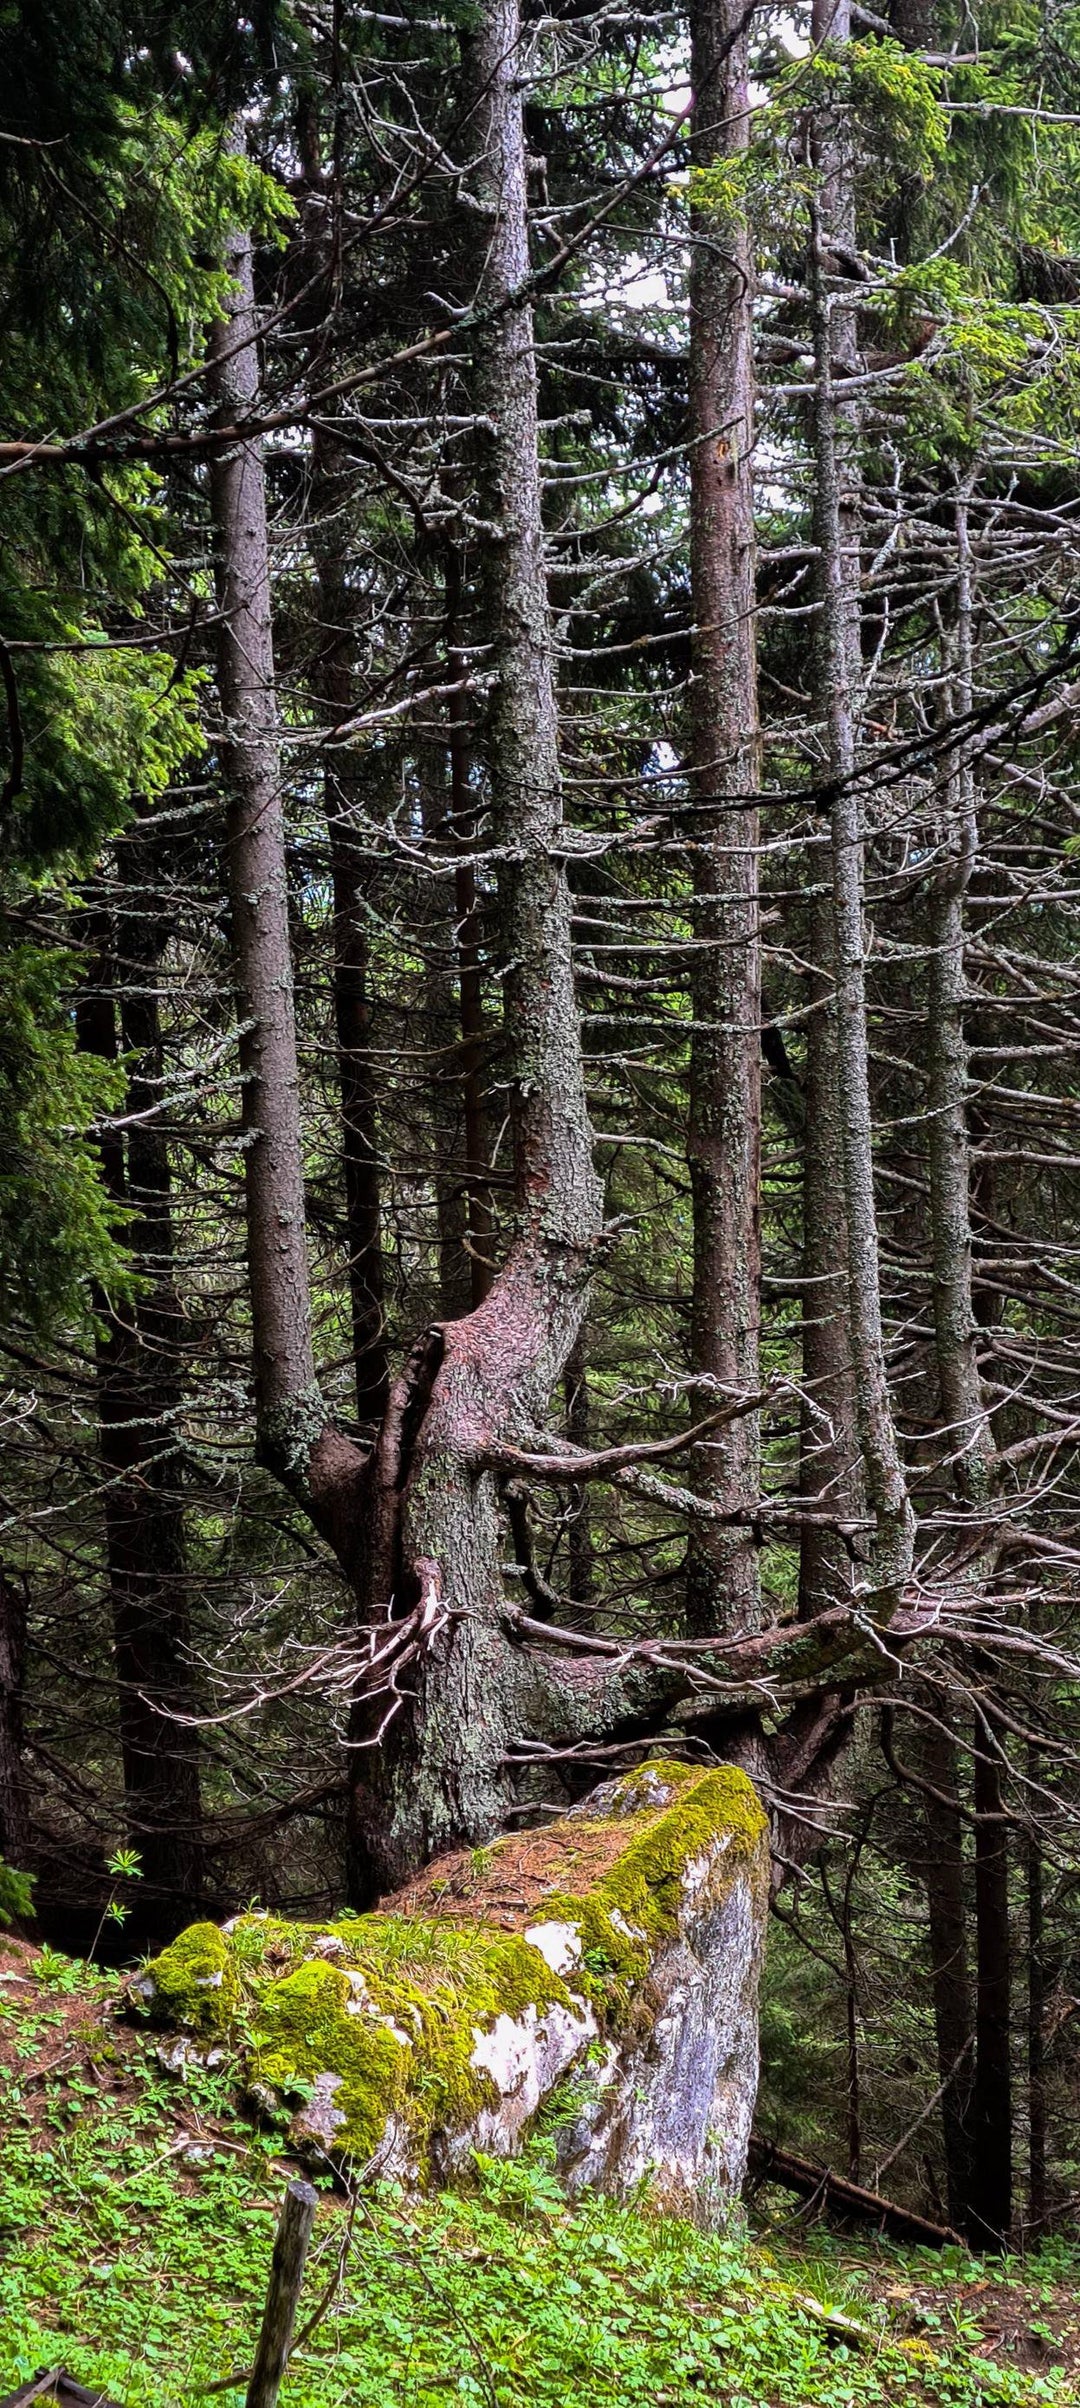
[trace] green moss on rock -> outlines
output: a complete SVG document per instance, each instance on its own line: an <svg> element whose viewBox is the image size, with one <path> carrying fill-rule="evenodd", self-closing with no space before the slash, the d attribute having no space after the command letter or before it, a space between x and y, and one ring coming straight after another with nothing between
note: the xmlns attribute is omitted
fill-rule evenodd
<svg viewBox="0 0 1080 2408"><path fill-rule="evenodd" d="M151 2011L155 2021L202 2035L224 2035L230 2028L241 2005L241 1987L227 1938L218 1926L204 1921L188 1927L147 1969L146 1982L151 1986Z"/></svg>
<svg viewBox="0 0 1080 2408"><path fill-rule="evenodd" d="M218 1945L215 1963L228 1963L230 2012L212 2024L216 2031L243 2013L246 2080L255 2095L273 2094L293 2103L307 2099L321 2080L333 2127L333 2146L366 2159L378 2149L391 2116L399 2119L418 2170L426 2175L433 2136L464 2130L496 2095L489 2076L471 2063L478 2031L490 2029L497 2018L575 2004L566 1985L521 1936L377 1914L318 1926L293 1924L261 1914L238 1918L225 1935L212 1926L194 1926L146 1969L153 2017L199 2031L208 2029L198 1969L209 1964L203 1937L209 1931Z"/></svg>
<svg viewBox="0 0 1080 2408"><path fill-rule="evenodd" d="M376 1916L326 1927L321 1939L341 1944L334 1961L309 1959L261 1993L251 2035L251 2070L254 2081L287 2096L310 2086L327 2073L337 2078L331 2106L342 2119L334 2143L354 2155L369 2157L378 2149L390 2117L399 2117L420 2172L426 2175L434 2135L462 2131L497 2097L489 2077L471 2063L478 2033L502 2015L518 2018L530 2005L539 2014L555 2003L571 2005L567 1988L523 1938Z"/></svg>
<svg viewBox="0 0 1080 2408"><path fill-rule="evenodd" d="M740 1871L765 1879L764 1816L750 1781L733 1767L708 1771L658 1762L607 1786L587 1808L530 1840L533 1858L522 1930L484 1924L485 1877L504 1879L524 1841L514 1838L451 1862L445 1880L436 1867L406 1908L311 1926L253 1912L224 1927L196 1924L152 1962L139 1986L153 2018L198 2033L232 2033L243 2053L245 2080L256 2097L300 2105L296 2131L366 2161L393 2135L399 2163L426 2181L446 2162L447 2148L501 2098L477 2043L502 2028L500 2019L534 2031L545 2017L561 2020L568 2060L600 2025L616 2031L631 2019L652 1960L686 1923L718 1907ZM579 1893L555 1886L569 1859L584 1875Z"/></svg>
<svg viewBox="0 0 1080 2408"><path fill-rule="evenodd" d="M720 1767L704 1773L676 1762L651 1762L613 1786L602 1821L632 1817L636 1829L590 1890L582 1895L556 1891L544 1904L545 1915L575 1925L582 1939L581 1986L605 2020L617 2025L623 2020L656 1952L679 1933L690 1902L697 1916L707 1907L718 1908L737 1877L748 1872L756 1882L767 1882L766 1819L752 1782L738 1767ZM651 1806L660 1791L675 1791L668 1801Z"/></svg>

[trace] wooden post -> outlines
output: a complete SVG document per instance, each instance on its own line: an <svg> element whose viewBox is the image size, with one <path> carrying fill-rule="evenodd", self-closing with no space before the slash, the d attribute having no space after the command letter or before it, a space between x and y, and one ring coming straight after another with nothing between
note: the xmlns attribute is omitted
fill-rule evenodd
<svg viewBox="0 0 1080 2408"><path fill-rule="evenodd" d="M317 2194L310 2184L296 2179L286 2189L276 2233L267 2295L256 2356L246 2396L246 2408L274 2408L288 2360L302 2278L317 2205Z"/></svg>

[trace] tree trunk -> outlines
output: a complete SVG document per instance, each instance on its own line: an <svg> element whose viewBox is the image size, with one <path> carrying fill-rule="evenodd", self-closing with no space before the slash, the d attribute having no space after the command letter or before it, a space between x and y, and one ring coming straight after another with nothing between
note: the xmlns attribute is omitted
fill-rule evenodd
<svg viewBox="0 0 1080 2408"><path fill-rule="evenodd" d="M927 1896L936 2045L949 2224L961 2232L967 2228L971 2210L973 2174L973 2026L967 1938L967 1916L962 1819L959 1811L956 1748L948 1733L932 1721L926 1724L920 1751L927 1786L923 1806L925 1857L921 1870Z"/></svg>
<svg viewBox="0 0 1080 2408"><path fill-rule="evenodd" d="M424 1057L427 1068L422 1147L425 1163L430 1155L431 1179L435 1190L441 1319L461 1319L477 1300L478 1265L471 1244L471 1206L477 1200L468 1169L467 1102L462 1071L463 1043L456 898L434 869L427 875L420 900L421 943L424 959ZM416 751L422 825L432 862L455 835L452 789L448 780L448 751L442 746L424 742Z"/></svg>
<svg viewBox="0 0 1080 2408"><path fill-rule="evenodd" d="M595 1598L596 1554L592 1533L588 1483L570 1491L567 1502L569 1520L568 1551L570 1597L576 1604L589 1604ZM587 1450L590 1443L590 1406L587 1359L583 1332L579 1332L566 1366L563 1386L567 1437L575 1448Z"/></svg>
<svg viewBox="0 0 1080 2408"><path fill-rule="evenodd" d="M977 1717L974 1778L977 1960L976 2013L976 2059L973 2105L974 2178L968 2234L974 2248L996 2251L1008 2246L1012 2220L1011 2025L1011 1975L1007 1827L1004 1815L1000 1736L989 1711Z"/></svg>
<svg viewBox="0 0 1080 2408"><path fill-rule="evenodd" d="M759 1386L761 1022L758 787L760 771L756 646L754 483L753 247L742 207L713 198L693 209L690 290L690 532L694 631L691 713L695 799L693 862L696 903L688 1157L693 1204L693 1292L691 1342L695 1417L719 1395ZM739 0L693 0L690 17L694 168L701 172L745 153L749 142L748 37ZM703 1519L694 1526L688 1560L687 1621L692 1634L757 1628L761 1615L754 1526L731 1528ZM755 1515L760 1495L760 1447L757 1416L747 1415L695 1451L694 1486L727 1509Z"/></svg>
<svg viewBox="0 0 1080 2408"><path fill-rule="evenodd" d="M844 1127L838 1062L835 903L828 855L817 847L808 859L811 883L803 1193L802 1338L803 1401L800 1419L800 1491L810 1513L800 1541L799 1615L806 1620L851 1595L852 1549L835 1525L859 1516L862 1494L852 1354L848 1224L844 1172ZM857 331L852 311L835 308L823 321L823 295L815 294L819 390L815 414L818 622L814 682L827 732L829 770L842 776L854 757L854 713L861 684L860 522L856 424L849 408L840 422L846 441L837 445L832 390L835 370L857 365ZM850 163L836 127L818 125L811 143L822 179L816 282L832 241L853 245L855 233ZM811 29L815 43L850 39L849 0L815 0ZM833 484L827 496L821 488L826 470Z"/></svg>
<svg viewBox="0 0 1080 2408"><path fill-rule="evenodd" d="M0 1564L0 1857L11 1867L20 1871L28 1866L30 1849L30 1817L24 1761L23 1700L26 1645L26 1612L24 1597Z"/></svg>
<svg viewBox="0 0 1080 2408"><path fill-rule="evenodd" d="M953 1494L973 1515L985 1510L993 1487L994 1448L980 1385L972 1288L971 1153L967 1115L968 1067L965 1031L965 900L977 851L978 829L973 771L962 758L950 768L939 840L941 862L931 895L927 1025L930 1106L928 1148L933 1313L941 1421ZM943 2098L950 2218L984 2242L987 2228L1008 2231L1010 2175L1000 2168L1001 2132L995 2096L1002 2045L996 2019L993 1958L1000 1946L993 1884L1000 1878L994 1830L976 1823L977 1995L974 2066L969 2058ZM945 703L950 719L965 719L973 707L972 568L966 495L956 505L957 576L952 671ZM935 1914L950 1926L964 1914L960 1828L939 1830L927 1870L932 1936ZM956 1791L955 1748L943 1734L934 1734L938 1787ZM948 2047L958 2056L961 2013L971 2042L970 2005L958 1990ZM1001 1788L996 1770L975 1761L976 1808L981 1790ZM1005 2114L1008 2119L1008 1935L1006 1898ZM975 1563L980 1582L992 1568L993 1543L984 1539ZM944 1937L950 1949L964 1948L961 1929Z"/></svg>
<svg viewBox="0 0 1080 2408"><path fill-rule="evenodd" d="M1045 2226L1048 2212L1047 2163L1047 2111L1045 2055L1046 1970L1044 1956L1044 1914L1042 1845L1038 1828L1033 1823L1025 1840L1025 1866L1027 1901L1027 2056L1029 2151L1028 2223L1036 2237ZM1034 1785L1038 1777L1039 1750L1032 1743L1029 1748L1028 1776L1032 1786L1031 1812L1035 1812Z"/></svg>
<svg viewBox="0 0 1080 2408"><path fill-rule="evenodd" d="M288 910L285 826L273 647L265 482L261 442L256 438L214 453L209 474L219 608L218 673L226 802L227 878L239 1025L247 1243L257 1440L260 1457L307 1509L350 1575L362 1554L362 1455L330 1425L315 1373L306 1237L300 1092ZM228 238L227 263L231 285L224 316L210 336L214 388L225 423L252 408L259 382L251 238L238 230ZM342 924L352 927L351 896Z"/></svg>
<svg viewBox="0 0 1080 2408"><path fill-rule="evenodd" d="M854 310L837 286L837 253L853 239L850 169L846 154L845 119L826 127L821 149L822 191L813 215L815 531L819 554L819 690L831 793L830 822L837 1077L842 1135L851 1359L860 1453L875 1528L872 1553L863 1584L878 1615L890 1616L901 1601L912 1567L914 1525L890 1404L885 1361L873 1157L865 968L862 797L856 774L856 672L859 579L858 524L851 483L858 426L842 389L855 341ZM849 39L848 1L817 0L828 19L822 30L836 43Z"/></svg>
<svg viewBox="0 0 1080 2408"><path fill-rule="evenodd" d="M800 1619L809 1619L851 1596L852 1554L837 1524L856 1519L862 1504L849 1332L846 1213L842 1177L843 1150L836 1050L832 897L828 889L815 897L811 915L809 1001L805 1072L805 1126L803 1164L802 1355L803 1400L800 1411L800 1496L809 1516L801 1532L798 1605Z"/></svg>
<svg viewBox="0 0 1080 2408"><path fill-rule="evenodd" d="M472 850L476 807L470 780L468 709L466 695L460 690L449 696L449 755L452 835L456 854L454 890L461 1040L461 1077L465 1146L466 1228L472 1306L481 1304L490 1289L494 1268L495 1217L487 1178L489 1146L484 1090L486 1050L481 942L482 934ZM468 669L461 645L462 576L459 555L452 550L446 578L447 662L449 680L460 687Z"/></svg>
<svg viewBox="0 0 1080 2408"><path fill-rule="evenodd" d="M315 1378L306 1241L299 1081L288 904L281 756L275 679L265 485L261 446L256 440L213 453L210 474L219 604L218 683L223 720L228 887L239 1004L247 1234L254 1342L254 1374L259 1442L272 1468L285 1469L302 1487L309 1476L308 1453L325 1420ZM226 314L211 335L214 382L223 418L249 410L259 391L251 236L237 231L229 240L226 263L232 286Z"/></svg>
<svg viewBox="0 0 1080 2408"><path fill-rule="evenodd" d="M505 1756L539 1680L505 1636L501 1513L488 1450L538 1431L581 1324L601 1221L601 1191L594 1168L572 968L570 895L559 849L562 811L552 646L541 513L535 356L527 284L530 262L517 0L488 0L480 25L463 40L473 205L482 248L473 365L485 518L497 531L486 546L484 608L495 674L487 731L504 989L504 1065L511 1096L517 1224L510 1251L486 1298L470 1316L422 1342L391 1400L375 1471L385 1543L372 1550L373 1604L423 1605L433 1636L409 1683L413 1689L374 1750L370 1713L354 1731L353 1886L358 1898L402 1880L414 1865L461 1838L483 1840L499 1828L511 1796Z"/></svg>
<svg viewBox="0 0 1080 2408"><path fill-rule="evenodd" d="M950 773L940 848L942 858L932 895L927 1020L929 1060L929 1180L935 1349L943 1424L957 1497L974 1509L986 1506L992 1482L994 1450L979 1380L972 1286L971 1156L967 1114L968 1067L963 1015L965 995L965 899L976 855L978 834L973 775L970 763L961 760ZM955 672L947 702L952 719L968 717L973 699L971 558L966 497L959 498L956 511L957 581Z"/></svg>
<svg viewBox="0 0 1080 2408"><path fill-rule="evenodd" d="M102 961L99 986L78 1005L79 1039L87 1049L114 1060L119 1040L136 1061L126 1096L127 1132L109 1131L100 1148L107 1191L130 1215L127 1240L142 1287L137 1301L115 1308L104 1295L96 1298L99 1447L105 1472L104 1519L128 1839L142 1861L137 1920L153 1933L167 1927L197 1900L202 1882L199 1771L196 1738L182 1718L193 1711L183 1500L176 1460L176 1419L181 1397L181 1310L175 1284L168 1148L155 1114L160 1104L163 1061L155 986L166 927L149 908L137 921L138 949L122 965L119 1033L109 981L117 977L117 966ZM135 840L132 851L141 884L148 877Z"/></svg>
<svg viewBox="0 0 1080 2408"><path fill-rule="evenodd" d="M371 1432L382 1417L388 1390L381 1227L377 1108L370 1039L368 896L371 871L355 821L363 790L357 754L329 741L324 752L324 794L331 877L333 921L333 987L341 1113L346 1229L357 1417L362 1431ZM321 633L320 694L332 727L346 723L353 705L354 609L348 586L345 517L349 488L344 459L333 438L320 428L313 437L312 510L317 533L314 545Z"/></svg>

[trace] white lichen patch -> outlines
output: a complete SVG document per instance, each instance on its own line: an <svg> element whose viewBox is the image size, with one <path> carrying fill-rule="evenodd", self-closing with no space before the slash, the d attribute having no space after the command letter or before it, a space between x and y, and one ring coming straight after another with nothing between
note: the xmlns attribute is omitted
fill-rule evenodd
<svg viewBox="0 0 1080 2408"><path fill-rule="evenodd" d="M550 1920L526 1928L523 1936L530 1945L536 1948L552 1972L563 1976L580 1962L582 1951L581 1933L576 1924L566 1921Z"/></svg>
<svg viewBox="0 0 1080 2408"><path fill-rule="evenodd" d="M488 2075L499 2095L499 2104L482 2110L477 2120L475 2145L487 2154L512 2154L522 2133L541 2103L597 2032L596 2019L585 2001L571 2009L554 2003L541 2013L531 2004L519 2015L499 2014L488 2031L475 2030L471 2066Z"/></svg>
<svg viewBox="0 0 1080 2408"><path fill-rule="evenodd" d="M698 1857L687 1862L683 1870L681 1882L682 1899L684 1910L693 1910L703 1900L714 1878L718 1864L729 1851L732 1835L727 1831L718 1833L708 1850Z"/></svg>
<svg viewBox="0 0 1080 2408"><path fill-rule="evenodd" d="M609 1910L609 1919L613 1927L624 1937L636 1943L643 1943L647 1936L643 1929L633 1924L624 1916L616 1905Z"/></svg>
<svg viewBox="0 0 1080 2408"><path fill-rule="evenodd" d="M335 2094L342 2086L342 2077L326 2070L317 2076L312 2087L311 2095L293 2119L290 2129L291 2137L298 2142L316 2141L326 2148L332 2147L336 2136L346 2124L348 2118L334 2103Z"/></svg>

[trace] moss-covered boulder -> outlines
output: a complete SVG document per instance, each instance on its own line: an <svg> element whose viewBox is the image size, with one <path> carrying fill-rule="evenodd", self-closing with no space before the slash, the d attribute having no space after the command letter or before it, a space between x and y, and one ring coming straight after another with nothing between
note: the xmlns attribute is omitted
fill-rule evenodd
<svg viewBox="0 0 1080 2408"><path fill-rule="evenodd" d="M512 2155L542 2107L557 2125L560 2162L570 2187L593 2185L623 2197L645 2186L660 2203L719 2220L743 2178L757 2075L757 1990L767 1902L768 1852L765 1819L750 1781L734 1768L703 1771L663 1761L605 1785L558 1823L440 1861L377 1913L312 1926L251 1912L224 1926L194 1925L132 1983L133 2001L156 2022L195 2037L232 2038L250 2095L267 2107L290 2106L294 2145L333 2158L347 2157L420 2187L452 2178L477 2152Z"/></svg>

